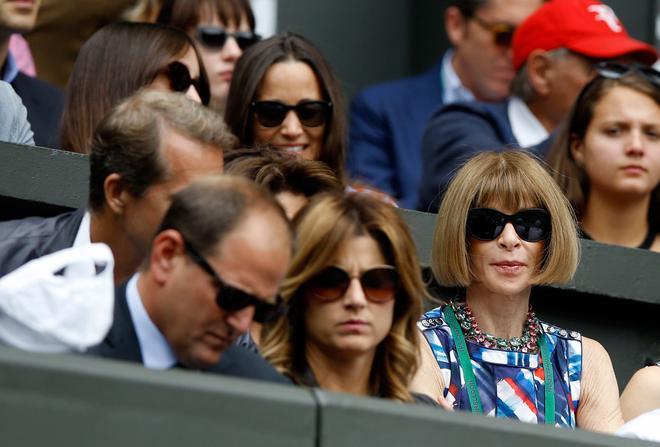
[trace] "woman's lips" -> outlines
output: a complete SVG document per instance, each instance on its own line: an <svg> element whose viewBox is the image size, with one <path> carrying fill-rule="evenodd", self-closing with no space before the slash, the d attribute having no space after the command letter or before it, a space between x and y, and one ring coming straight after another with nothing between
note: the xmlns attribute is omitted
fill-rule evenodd
<svg viewBox="0 0 660 447"><path fill-rule="evenodd" d="M340 323L338 325L343 332L350 333L358 333L363 332L368 325L366 321L358 319L350 319L352 320L347 320Z"/></svg>
<svg viewBox="0 0 660 447"><path fill-rule="evenodd" d="M307 146L305 145L301 144L299 145L275 145L277 148L290 153L296 154L300 154L305 150Z"/></svg>
<svg viewBox="0 0 660 447"><path fill-rule="evenodd" d="M233 76L233 70L227 70L219 73L219 75L218 75L221 80L228 82L230 82Z"/></svg>
<svg viewBox="0 0 660 447"><path fill-rule="evenodd" d="M502 273L507 274L516 274L522 271L526 267L525 263L517 261L503 261L495 263L490 264Z"/></svg>
<svg viewBox="0 0 660 447"><path fill-rule="evenodd" d="M626 174L636 175L640 175L646 172L646 168L643 167L639 165L628 165L621 168Z"/></svg>

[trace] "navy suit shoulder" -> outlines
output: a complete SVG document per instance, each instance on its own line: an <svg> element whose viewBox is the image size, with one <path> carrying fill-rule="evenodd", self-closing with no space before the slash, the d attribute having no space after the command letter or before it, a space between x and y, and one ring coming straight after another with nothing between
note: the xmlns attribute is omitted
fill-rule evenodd
<svg viewBox="0 0 660 447"><path fill-rule="evenodd" d="M290 380L281 374L268 362L259 354L249 350L242 346L233 344L223 353L220 362L207 370L210 372L236 377L277 383L292 384Z"/></svg>
<svg viewBox="0 0 660 447"><path fill-rule="evenodd" d="M449 104L435 111L429 121L423 138L422 161L423 166L418 209L433 212L437 211L439 194L444 190L458 168L475 153L487 150L501 150L505 148L517 147L518 143L514 136L508 116L508 100L496 103L485 103L474 101Z"/></svg>
<svg viewBox="0 0 660 447"><path fill-rule="evenodd" d="M74 211L47 218L37 217L30 217L22 219L0 222L0 277L5 275L32 260L40 257L72 246L86 210L82 208Z"/></svg>
<svg viewBox="0 0 660 447"><path fill-rule="evenodd" d="M87 355L138 363L142 363L142 357L139 343L126 298L126 293L127 281L115 288L115 304L113 314L113 323L108 333L103 341L99 344L88 349L86 353Z"/></svg>
<svg viewBox="0 0 660 447"><path fill-rule="evenodd" d="M421 139L427 121L431 113L443 102L443 90L441 82L441 62L431 69L419 75L382 83L366 88L353 99L350 110L351 119L347 160L348 169L353 177L376 187L397 198L402 206L409 207L414 206L417 193L421 167Z"/></svg>
<svg viewBox="0 0 660 447"><path fill-rule="evenodd" d="M19 71L17 76L11 84L16 92L20 97L27 110L28 120L34 133L34 140L36 145L53 148L59 147L59 131L64 101L64 96L62 90L42 80L31 77Z"/></svg>

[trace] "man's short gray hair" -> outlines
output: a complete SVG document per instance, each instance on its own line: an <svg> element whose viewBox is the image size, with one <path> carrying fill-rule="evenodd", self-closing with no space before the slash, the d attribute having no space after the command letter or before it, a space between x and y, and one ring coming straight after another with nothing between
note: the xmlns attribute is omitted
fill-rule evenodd
<svg viewBox="0 0 660 447"><path fill-rule="evenodd" d="M535 98L536 93L529 79L527 64L526 62L517 72L511 84L511 94L519 98L527 103ZM546 56L551 59L554 60L564 57L571 52L565 48L557 48L546 52Z"/></svg>

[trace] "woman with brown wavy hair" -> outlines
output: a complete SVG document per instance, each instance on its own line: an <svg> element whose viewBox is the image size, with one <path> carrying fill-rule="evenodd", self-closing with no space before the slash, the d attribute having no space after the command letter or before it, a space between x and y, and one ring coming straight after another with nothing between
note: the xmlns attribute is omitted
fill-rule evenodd
<svg viewBox="0 0 660 447"><path fill-rule="evenodd" d="M289 315L266 328L261 353L280 371L299 384L361 395L377 396L407 402L426 399L410 394L409 384L418 364L418 341L415 323L421 312L425 292L413 241L405 224L394 208L368 195L318 195L303 209L294 222L297 250L283 286L283 296L289 304Z"/></svg>

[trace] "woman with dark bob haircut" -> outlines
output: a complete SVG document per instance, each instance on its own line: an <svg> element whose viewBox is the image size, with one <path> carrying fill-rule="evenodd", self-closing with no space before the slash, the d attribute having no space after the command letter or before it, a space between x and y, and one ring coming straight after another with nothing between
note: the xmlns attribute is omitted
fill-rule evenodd
<svg viewBox="0 0 660 447"><path fill-rule="evenodd" d="M409 385L418 364L418 336L415 324L421 312L425 291L413 241L405 224L396 209L368 195L350 193L320 195L313 198L294 220L297 249L282 288L282 296L289 306L288 315L265 329L261 352L277 369L298 384L362 395L375 396L408 402L425 398L410 393Z"/></svg>
<svg viewBox="0 0 660 447"><path fill-rule="evenodd" d="M287 33L264 40L253 45L246 50L236 64L228 96L224 119L243 146L268 145L310 159L322 160L335 172L340 179L344 178L345 130L345 112L340 86L328 62L313 44L299 35Z"/></svg>
<svg viewBox="0 0 660 447"><path fill-rule="evenodd" d="M439 211L432 245L432 270L437 281L445 286L458 287L463 292L448 304L429 311L423 315L418 325L423 335L422 364L414 389L438 399L444 397L455 409L533 423L613 432L623 423L618 398L618 386L608 354L598 342L539 320L530 306L530 297L533 286L541 284L561 284L570 281L578 265L579 249L575 219L568 202L544 167L528 153L517 151L480 153L468 161L450 182Z"/></svg>
<svg viewBox="0 0 660 447"><path fill-rule="evenodd" d="M595 68L599 75L583 89L574 106L568 121L559 133L548 159L555 179L572 204L580 222L583 237L606 243L660 251L660 141L660 73L649 67L632 67L610 63L600 63Z"/></svg>
<svg viewBox="0 0 660 447"><path fill-rule="evenodd" d="M209 104L209 87L202 60L192 40L181 30L155 24L122 22L106 26L95 33L83 46L77 58L66 90L61 137L61 149L88 154L93 130L105 115L118 103L144 87L163 90L179 91L199 102Z"/></svg>

